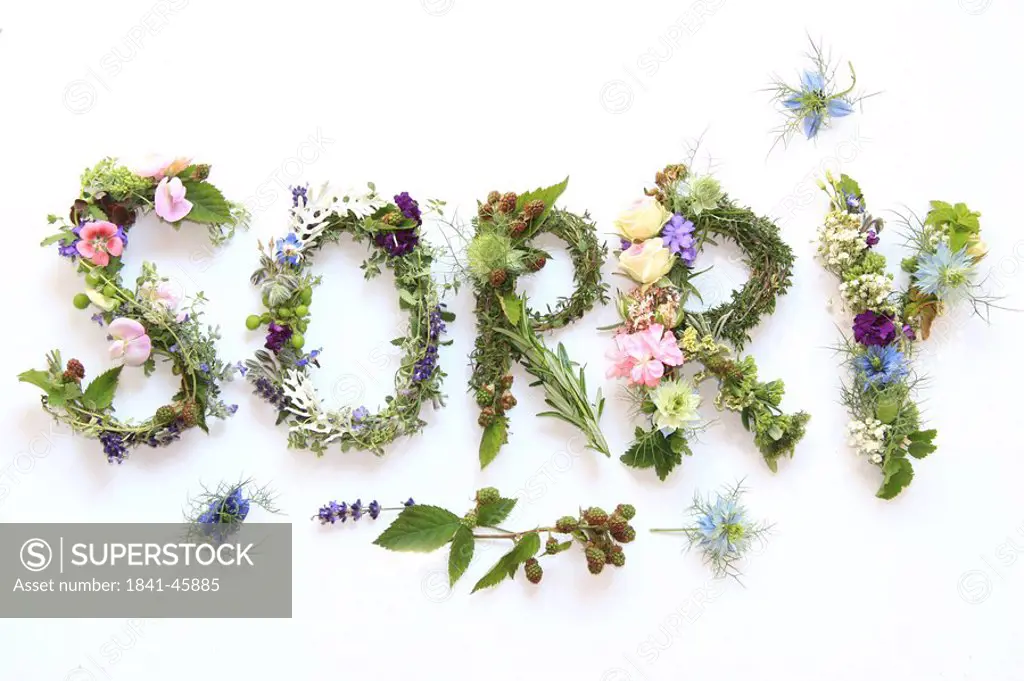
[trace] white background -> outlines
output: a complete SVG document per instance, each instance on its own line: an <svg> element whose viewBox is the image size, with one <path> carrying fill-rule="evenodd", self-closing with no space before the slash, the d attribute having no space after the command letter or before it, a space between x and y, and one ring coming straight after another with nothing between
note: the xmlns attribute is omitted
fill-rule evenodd
<svg viewBox="0 0 1024 681"><path fill-rule="evenodd" d="M929 199L961 200L982 211L992 292L1023 308L1018 156L1023 152L1017 108L1022 10L1013 0L823 1L711 0L625 3L438 0L375 2L210 3L161 2L7 3L0 19L2 126L4 369L1 521L174 521L197 486L248 474L275 486L294 529L294 619L254 621L123 620L2 621L0 679L160 680L229 675L237 678L666 679L1020 679L1024 674L1020 629L1024 566L1014 564L1024 543L1019 355L1024 316L997 312L990 327L960 309L939 323L923 354L928 420L940 429L939 451L920 464L913 485L893 503L874 498L879 474L846 447L833 344L846 319L826 309L835 284L812 258L814 230L827 204L812 182L827 167L857 176L873 209L926 210ZM454 301L453 345L442 352L450 401L420 437L394 445L386 458L333 452L322 460L285 448L285 434L243 381L225 387L239 414L166 450L140 449L123 467L108 467L98 445L49 424L34 388L14 380L54 346L83 360L93 376L105 365L103 331L69 303L82 284L52 248L40 249L47 212L63 213L76 194L80 170L108 154L183 153L213 164L213 182L254 209L254 227L221 252L208 249L202 229L173 230L149 218L132 230L129 273L148 258L189 292L207 292L209 318L224 325L223 356L242 360L262 343L242 322L261 305L247 278L257 262L256 240L282 233L291 181L375 182L385 193L444 198L465 217L490 189L523 190L572 176L563 206L592 215L604 230L665 164L683 158L689 141L705 132L701 150L731 195L776 218L798 256L793 288L749 344L766 378L786 379L786 408L814 413L796 457L771 476L734 414L724 414L666 483L584 449L580 437L556 421L535 419L541 393L518 382L512 441L485 473L478 470L476 410L465 388L474 327L468 290ZM483 484L522 498L510 525L527 528L589 504L635 503L639 534L624 568L591 577L578 554L551 559L539 588L518 580L470 597L470 586L500 554L497 547L481 551L462 583L447 591L444 554L391 554L370 544L387 521L323 528L307 520L328 499L415 499L464 511ZM397 359L389 343L401 326L388 277L365 286L357 267L364 253L348 241L317 259L326 283L316 292L308 346L325 348L318 383L328 400L375 406L386 396ZM773 71L794 78L807 45L805 30L854 60L865 89L883 92L813 144L801 139L769 156L770 129L780 121L762 91ZM710 491L746 476L752 513L776 523L772 541L744 564L745 584L715 582L677 537L649 535L649 527L678 524L695 489ZM590 383L614 397L621 386L602 377L613 309L606 306L561 335L574 358L589 363ZM126 381L117 404L124 415L146 416L174 390L171 376ZM703 282L709 298L720 301L744 277L732 252L702 257L721 266ZM553 301L570 282L564 256L527 285L537 301ZM625 451L632 428L624 402L613 398L602 425L616 455ZM881 245L894 264L902 255L892 230Z"/></svg>

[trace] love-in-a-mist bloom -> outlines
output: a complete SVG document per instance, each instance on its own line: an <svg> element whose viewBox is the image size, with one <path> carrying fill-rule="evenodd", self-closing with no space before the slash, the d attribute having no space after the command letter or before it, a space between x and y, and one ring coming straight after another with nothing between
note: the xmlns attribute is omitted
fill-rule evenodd
<svg viewBox="0 0 1024 681"><path fill-rule="evenodd" d="M684 358L672 332L667 330L660 324L652 324L647 329L634 333L620 333L614 338L615 348L608 353L608 357L613 363L607 372L607 377L626 377L633 385L657 386L665 372L665 366L678 366L683 364Z"/></svg>
<svg viewBox="0 0 1024 681"><path fill-rule="evenodd" d="M675 430L683 428L701 419L697 410L701 402L701 398L689 380L683 378L663 381L651 392L651 398L656 410L653 416L654 423L658 428Z"/></svg>
<svg viewBox="0 0 1024 681"><path fill-rule="evenodd" d="M122 317L112 321L108 328L109 333L113 340L109 348L110 358L115 361L121 360L125 366L142 366L150 356L152 351L152 342L146 331L145 327L137 321Z"/></svg>
<svg viewBox="0 0 1024 681"><path fill-rule="evenodd" d="M923 254L919 257L914 277L914 286L923 293L933 295L940 299L946 299L964 290L971 282L975 268L975 262L967 253L965 248L954 253L944 241L938 247L934 253Z"/></svg>
<svg viewBox="0 0 1024 681"><path fill-rule="evenodd" d="M184 218L192 209L193 204L185 198L186 194L186 188L178 177L164 177L156 187L155 194L154 209L157 215L168 222L177 222Z"/></svg>
<svg viewBox="0 0 1024 681"><path fill-rule="evenodd" d="M802 116L802 130L808 139L814 138L830 117L844 117L854 112L853 104L840 96L830 96L826 94L826 76L820 71L805 70L801 77L801 88L782 102L784 107Z"/></svg>
<svg viewBox="0 0 1024 681"><path fill-rule="evenodd" d="M909 374L905 355L893 345L883 346L872 345L868 347L863 353L854 359L854 364L861 374L864 381L864 389L867 390L869 386L882 387L900 381Z"/></svg>
<svg viewBox="0 0 1024 681"><path fill-rule="evenodd" d="M108 266L111 256L119 256L123 253L124 242L118 235L118 227L109 221L96 221L87 223L81 227L75 247L78 253L93 264L102 267Z"/></svg>

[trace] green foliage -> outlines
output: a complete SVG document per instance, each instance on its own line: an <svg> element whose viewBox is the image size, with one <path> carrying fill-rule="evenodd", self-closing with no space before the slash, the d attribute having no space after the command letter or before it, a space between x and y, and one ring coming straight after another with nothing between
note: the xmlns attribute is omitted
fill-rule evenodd
<svg viewBox="0 0 1024 681"><path fill-rule="evenodd" d="M890 457L885 462L882 468L884 476L883 482L876 494L878 498L889 500L894 498L907 486L911 483L914 474L912 466L906 458Z"/></svg>
<svg viewBox="0 0 1024 681"><path fill-rule="evenodd" d="M529 532L522 536L511 550L503 556L499 560L475 585L472 591L474 593L482 589L492 587L507 579L513 578L520 565L537 554L541 547L540 535L536 532Z"/></svg>
<svg viewBox="0 0 1024 681"><path fill-rule="evenodd" d="M448 569L450 586L454 586L455 582L462 576L472 561L475 548L475 540L471 529L465 526L460 526L453 536L449 559Z"/></svg>
<svg viewBox="0 0 1024 681"><path fill-rule="evenodd" d="M477 511L477 524L482 527L496 527L504 521L516 506L517 500L510 498L499 498L498 501L486 504L479 505Z"/></svg>
<svg viewBox="0 0 1024 681"><path fill-rule="evenodd" d="M404 509L395 520L374 542L378 546L395 551L430 552L449 543L462 525L458 516L442 508L428 505L414 505Z"/></svg>
<svg viewBox="0 0 1024 681"><path fill-rule="evenodd" d="M125 166L118 164L116 159L109 157L97 163L93 168L85 170L81 177L82 195L87 198L96 197L105 194L119 201L134 200L142 199L147 200L151 199L155 184L151 179L139 177Z"/></svg>
<svg viewBox="0 0 1024 681"><path fill-rule="evenodd" d="M481 440L479 448L479 456L481 468L485 468L490 463L494 460L501 448L507 441L508 436L507 431L507 421L503 418L499 418L485 428Z"/></svg>
<svg viewBox="0 0 1024 681"><path fill-rule="evenodd" d="M104 410L111 406L117 388L119 377L123 367L117 366L96 377L89 385L84 392L82 399L83 404L90 410L98 411Z"/></svg>
<svg viewBox="0 0 1024 681"><path fill-rule="evenodd" d="M634 434L634 443L620 459L625 465L639 469L654 468L659 479L664 481L669 473L682 462L682 455L691 456L692 452L684 435L681 431L674 432L670 437L666 437L659 429L652 429L646 432L643 428L637 427Z"/></svg>
<svg viewBox="0 0 1024 681"><path fill-rule="evenodd" d="M186 190L186 199L193 204L191 209L184 219L190 222L206 224L226 224L232 221L231 207L218 188L208 182L188 180L182 183Z"/></svg>
<svg viewBox="0 0 1024 681"><path fill-rule="evenodd" d="M539 234L548 217L552 212L557 201L567 188L569 177L567 176L561 183L545 188L539 188L517 196L516 212L521 211L526 204L535 200L543 201L545 207L543 212L532 221L530 235Z"/></svg>

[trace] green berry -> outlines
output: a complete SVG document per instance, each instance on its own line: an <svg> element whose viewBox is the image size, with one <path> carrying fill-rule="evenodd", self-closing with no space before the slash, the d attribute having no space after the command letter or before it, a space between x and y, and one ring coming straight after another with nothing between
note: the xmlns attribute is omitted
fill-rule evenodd
<svg viewBox="0 0 1024 681"><path fill-rule="evenodd" d="M466 526L471 528L477 526L478 518L476 513L471 511L463 517L463 524Z"/></svg>
<svg viewBox="0 0 1024 681"><path fill-rule="evenodd" d="M305 317L308 313L308 307L305 305L298 305L294 310L295 315L299 317Z"/></svg>
<svg viewBox="0 0 1024 681"><path fill-rule="evenodd" d="M559 549L559 542L553 537L549 537L546 542L545 547L545 551L549 554L553 554L558 553Z"/></svg>
<svg viewBox="0 0 1024 681"><path fill-rule="evenodd" d="M158 424L162 425L170 423L177 418L177 414L173 406L167 405L158 408L153 419Z"/></svg>
<svg viewBox="0 0 1024 681"><path fill-rule="evenodd" d="M78 309L83 310L87 308L91 302L89 298L85 293L79 293L74 296L72 303Z"/></svg>
<svg viewBox="0 0 1024 681"><path fill-rule="evenodd" d="M287 307L282 307L277 310L278 317L286 318L292 316L292 310Z"/></svg>
<svg viewBox="0 0 1024 681"><path fill-rule="evenodd" d="M630 504L620 504L615 508L615 513L620 515L627 520L631 520L635 517L636 511L635 507Z"/></svg>
<svg viewBox="0 0 1024 681"><path fill-rule="evenodd" d="M301 349L305 343L304 338L301 334L297 333L292 335L291 340L291 344L293 348L297 349Z"/></svg>
<svg viewBox="0 0 1024 681"><path fill-rule="evenodd" d="M500 493L495 487L485 487L477 491L476 496L477 503L480 505L486 505L494 503L500 500Z"/></svg>
<svg viewBox="0 0 1024 681"><path fill-rule="evenodd" d="M97 270L91 270L86 276L86 281L88 285L94 288L99 285L102 280L102 276L100 274Z"/></svg>
<svg viewBox="0 0 1024 681"><path fill-rule="evenodd" d="M538 584L541 580L543 576L543 569L536 558L529 558L525 563L525 571L526 577L532 584Z"/></svg>
<svg viewBox="0 0 1024 681"><path fill-rule="evenodd" d="M608 519L607 513L602 509L598 507L591 507L584 512L584 518L588 524L596 526L604 525Z"/></svg>
<svg viewBox="0 0 1024 681"><path fill-rule="evenodd" d="M586 549L585 554L588 566L588 570L593 574L599 574L603 569L605 564L606 558L605 552L598 548L593 546Z"/></svg>
<svg viewBox="0 0 1024 681"><path fill-rule="evenodd" d="M295 323L295 328L298 332L303 333L307 331L308 325L305 320L300 320Z"/></svg>
<svg viewBox="0 0 1024 681"><path fill-rule="evenodd" d="M612 537L617 541L624 543L630 543L635 539L636 535L635 529L631 526L627 525L621 532L612 532Z"/></svg>
<svg viewBox="0 0 1024 681"><path fill-rule="evenodd" d="M481 389L476 391L475 399L478 405L482 407L490 405L493 401L494 393Z"/></svg>
<svg viewBox="0 0 1024 681"><path fill-rule="evenodd" d="M113 284L108 284L103 287L102 292L105 297L110 298L114 297L117 294L118 290Z"/></svg>
<svg viewBox="0 0 1024 681"><path fill-rule="evenodd" d="M559 532L568 533L575 531L578 527L579 524L577 519L570 516L563 516L556 521L556 528Z"/></svg>
<svg viewBox="0 0 1024 681"><path fill-rule="evenodd" d="M625 563L625 555L621 546L616 545L611 548L608 559L610 563L616 567L622 567Z"/></svg>
<svg viewBox="0 0 1024 681"><path fill-rule="evenodd" d="M250 330L255 330L260 326L261 322L261 317L258 315L249 315L246 319L246 327Z"/></svg>
<svg viewBox="0 0 1024 681"><path fill-rule="evenodd" d="M311 303L313 294L312 289L306 288L301 291L300 295L300 299L303 304L308 306Z"/></svg>
<svg viewBox="0 0 1024 681"><path fill-rule="evenodd" d="M628 525L627 520L622 516L614 512L608 519L607 524L608 530L614 534L623 532Z"/></svg>

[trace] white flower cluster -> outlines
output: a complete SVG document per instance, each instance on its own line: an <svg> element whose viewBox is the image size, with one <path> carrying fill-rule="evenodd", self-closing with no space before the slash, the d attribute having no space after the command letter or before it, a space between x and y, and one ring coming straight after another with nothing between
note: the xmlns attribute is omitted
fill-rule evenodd
<svg viewBox="0 0 1024 681"><path fill-rule="evenodd" d="M840 284L839 290L847 306L854 312L858 312L869 309L880 311L889 307L887 299L891 292L893 285L893 278L891 274L885 273L868 273L859 276L847 282Z"/></svg>
<svg viewBox="0 0 1024 681"><path fill-rule="evenodd" d="M885 433L890 427L873 418L869 417L863 420L853 420L848 424L849 444L856 449L858 453L869 457L872 463L880 465L883 460L881 452L885 442Z"/></svg>
<svg viewBox="0 0 1024 681"><path fill-rule="evenodd" d="M868 247L865 234L861 229L861 217L841 211L832 211L826 217L823 225L819 228L818 239L818 254L828 270L842 277L847 268L857 262Z"/></svg>
<svg viewBox="0 0 1024 681"><path fill-rule="evenodd" d="M927 250L933 252L937 249L939 244L944 242L948 243L948 228L944 225L938 225L922 224L921 230L920 240L922 244L927 246Z"/></svg>

